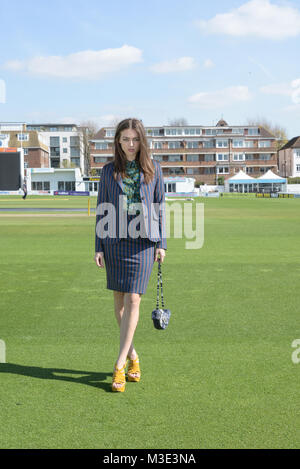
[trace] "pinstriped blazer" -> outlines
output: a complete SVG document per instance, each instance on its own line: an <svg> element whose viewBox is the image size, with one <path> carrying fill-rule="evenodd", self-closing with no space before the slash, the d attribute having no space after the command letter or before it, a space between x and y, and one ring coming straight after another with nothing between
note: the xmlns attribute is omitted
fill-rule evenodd
<svg viewBox="0 0 300 469"><path fill-rule="evenodd" d="M124 236L118 222L122 217L120 204L124 195L123 188L123 181L120 175L116 182L113 176L114 168L114 162L109 162L102 169L99 186L97 202L95 244L95 252L99 252L103 251L103 244L113 244L118 242L125 237L129 237L128 233ZM151 241L156 243L157 248L167 249L165 219L165 196L163 176L161 167L157 161L152 160L155 168L155 174L153 179L148 185L144 181L144 173L140 170L140 196L143 209L141 215L146 231L146 237ZM112 236L105 235L100 223L107 214L102 208L107 204L111 204L114 208L114 221L113 225Z"/></svg>

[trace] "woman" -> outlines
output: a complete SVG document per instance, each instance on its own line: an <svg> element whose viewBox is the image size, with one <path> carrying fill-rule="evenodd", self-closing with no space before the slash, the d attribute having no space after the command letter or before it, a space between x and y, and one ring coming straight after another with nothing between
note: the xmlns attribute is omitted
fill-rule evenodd
<svg viewBox="0 0 300 469"><path fill-rule="evenodd" d="M155 161L151 160L144 127L141 121L133 118L121 121L117 126L114 139L114 161L105 165L102 170L100 181L97 205L95 255L94 259L98 267L103 268L105 263L107 278L107 288L113 290L115 314L120 328L120 344L119 355L114 367L112 387L112 392L123 392L125 388L125 369L128 360L128 381L139 382L141 375L138 356L133 344L133 339L139 317L139 308L141 300L141 295L145 293L153 266L154 261L163 262L166 248L164 202L165 198L163 177L160 165Z"/></svg>

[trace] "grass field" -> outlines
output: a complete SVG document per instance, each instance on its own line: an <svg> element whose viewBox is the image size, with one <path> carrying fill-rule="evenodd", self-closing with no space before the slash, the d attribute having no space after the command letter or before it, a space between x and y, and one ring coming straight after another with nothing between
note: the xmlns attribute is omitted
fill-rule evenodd
<svg viewBox="0 0 300 469"><path fill-rule="evenodd" d="M164 331L154 330L151 318L156 300L156 264L140 309L140 320L135 337L135 346L140 356L142 375L141 383L128 383L124 394L111 393L112 368L118 353L118 328L113 313L112 292L106 289L105 271L98 270L94 262L94 216L16 216L0 212L0 338L6 342L6 363L0 364L0 448L81 448L130 449L259 448L300 448L299 396L300 392L300 366L292 362L292 342L300 337L299 317L300 247L300 199L222 198L218 199L200 199L193 203L205 203L205 240L202 250L185 250L185 239L168 238L168 249L163 269L165 303L172 313L169 327ZM11 198L1 196L0 207L87 207L87 198L49 198L45 197Z"/></svg>

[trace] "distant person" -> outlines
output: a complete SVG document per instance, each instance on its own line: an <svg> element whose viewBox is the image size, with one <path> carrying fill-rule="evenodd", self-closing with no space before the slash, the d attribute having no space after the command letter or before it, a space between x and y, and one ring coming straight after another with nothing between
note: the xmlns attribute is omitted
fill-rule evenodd
<svg viewBox="0 0 300 469"><path fill-rule="evenodd" d="M25 180L22 187L24 193L22 197L24 200L26 199L27 195L27 186Z"/></svg>
<svg viewBox="0 0 300 469"><path fill-rule="evenodd" d="M133 344L134 335L139 319L139 309L142 295L145 293L155 260L160 263L164 261L166 246L164 206L165 197L163 176L161 168L158 162L151 159L144 127L140 120L127 118L121 121L117 126L114 139L114 160L103 167L100 180L98 193L96 223L95 255L94 259L98 267L106 268L107 288L113 290L115 315L120 327L120 343L119 354L114 367L112 386L112 392L123 392L125 388L125 370L128 359L128 381L139 382L141 375L138 355ZM116 233L106 237L105 226L103 221L108 215L100 210L104 203L111 203L116 212ZM156 220L156 232L152 230L154 223L151 216L152 203L159 207L163 207L163 211L159 210ZM119 216L125 213L126 235L119 232ZM136 217L140 219L136 232L130 233L130 226ZM120 196L127 195L127 204L122 197L120 202ZM147 228L142 234L142 225ZM140 232L138 237L133 236ZM141 212L135 208L141 208Z"/></svg>

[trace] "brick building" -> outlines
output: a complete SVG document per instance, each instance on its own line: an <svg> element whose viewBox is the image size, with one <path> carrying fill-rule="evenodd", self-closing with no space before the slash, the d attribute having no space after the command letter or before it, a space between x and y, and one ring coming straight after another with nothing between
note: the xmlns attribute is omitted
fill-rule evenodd
<svg viewBox="0 0 300 469"><path fill-rule="evenodd" d="M49 149L45 137L40 133L36 131L27 130L26 124L20 123L0 123L0 147L23 148L24 152L24 166L30 168L47 168L50 166L49 157Z"/></svg>
<svg viewBox="0 0 300 469"><path fill-rule="evenodd" d="M233 176L242 169L251 176L258 177L270 169L277 173L277 163L276 138L262 127L251 125L229 126L224 120L220 120L216 126L189 125L185 126L157 126L145 127L146 132L152 157L160 162L165 177L176 176L191 177L200 183L217 184L219 179L222 175L225 180ZM113 153L114 127L104 127L90 141L90 162L91 170L95 170L99 175L104 164L113 160Z"/></svg>
<svg viewBox="0 0 300 469"><path fill-rule="evenodd" d="M293 138L286 143L278 152L278 164L279 172L282 177L300 177L300 136Z"/></svg>

